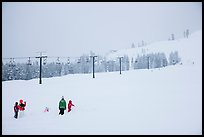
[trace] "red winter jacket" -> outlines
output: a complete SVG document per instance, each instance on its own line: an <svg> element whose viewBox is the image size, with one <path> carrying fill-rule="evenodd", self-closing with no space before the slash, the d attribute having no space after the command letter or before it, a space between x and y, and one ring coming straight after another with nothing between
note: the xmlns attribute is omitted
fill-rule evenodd
<svg viewBox="0 0 204 137"><path fill-rule="evenodd" d="M68 107L68 109L71 109L71 106L74 106L74 103L73 105L71 100L69 100Z"/></svg>
<svg viewBox="0 0 204 137"><path fill-rule="evenodd" d="M26 102L23 103L23 100L20 100L20 105L19 103L18 107L20 111L25 110Z"/></svg>

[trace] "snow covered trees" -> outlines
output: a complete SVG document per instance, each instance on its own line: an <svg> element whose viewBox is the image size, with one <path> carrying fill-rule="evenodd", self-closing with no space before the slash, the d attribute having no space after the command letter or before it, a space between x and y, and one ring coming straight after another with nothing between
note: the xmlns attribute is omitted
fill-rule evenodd
<svg viewBox="0 0 204 137"><path fill-rule="evenodd" d="M145 56L145 54L141 56L138 55L136 59L135 60L134 65L134 69L146 69L157 68L164 67L168 65L168 62L165 54L163 53L152 53L150 54L146 54Z"/></svg>
<svg viewBox="0 0 204 137"><path fill-rule="evenodd" d="M132 42L131 48L135 48L134 42L133 44Z"/></svg>
<svg viewBox="0 0 204 137"><path fill-rule="evenodd" d="M184 32L184 38L188 38L190 33L189 34L189 29L186 29Z"/></svg>
<svg viewBox="0 0 204 137"><path fill-rule="evenodd" d="M171 34L171 40L175 40L175 38L174 34Z"/></svg>
<svg viewBox="0 0 204 137"><path fill-rule="evenodd" d="M135 57L130 57L127 55L123 55L121 59L121 69L122 71L126 71L130 69L146 69L159 68L164 67L168 65L174 65L180 62L182 60L181 59L178 54L178 51L173 51L169 54L168 60L167 58L165 54L165 53L160 52L156 53L150 53L142 52L141 56L139 54ZM54 61L47 62L44 59L42 67L42 77L46 78L59 76L77 73L92 73L93 69L93 63L91 57L88 55L83 55L78 58L73 59L71 62L69 57L65 62L61 61L59 57ZM35 78L39 78L39 64L37 60L32 62L28 59L27 63L16 63L13 58L12 60L11 58L10 62L4 63L2 61L2 81L11 80L16 80L20 79L23 80L27 80ZM95 66L95 72L107 72L120 71L120 62L118 58L110 59L109 60L102 56L98 55L96 59L94 64ZM49 60L49 56L47 59Z"/></svg>
<svg viewBox="0 0 204 137"><path fill-rule="evenodd" d="M181 59L178 54L178 51L173 51L175 52L171 52L169 56L169 63L170 65L174 65L180 62L181 60Z"/></svg>

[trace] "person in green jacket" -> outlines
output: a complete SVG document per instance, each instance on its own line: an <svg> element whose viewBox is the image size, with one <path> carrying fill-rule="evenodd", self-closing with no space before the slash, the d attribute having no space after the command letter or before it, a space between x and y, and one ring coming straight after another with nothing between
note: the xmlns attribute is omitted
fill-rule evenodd
<svg viewBox="0 0 204 137"><path fill-rule="evenodd" d="M64 110L66 110L66 102L64 98L64 96L62 96L62 98L59 103L59 111L60 109L59 116L60 114L63 115L64 114Z"/></svg>

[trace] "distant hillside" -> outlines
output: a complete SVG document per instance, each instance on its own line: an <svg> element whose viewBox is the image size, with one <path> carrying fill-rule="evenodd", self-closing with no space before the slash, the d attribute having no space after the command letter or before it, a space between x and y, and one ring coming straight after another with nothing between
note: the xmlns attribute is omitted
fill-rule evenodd
<svg viewBox="0 0 204 137"><path fill-rule="evenodd" d="M113 60L120 56L125 56L125 55L129 57L129 59L134 59L138 56L141 56L146 54L155 53L161 53L161 52L165 53L166 57L168 58L171 52L178 51L178 54L181 59L181 62L184 64L188 64L193 62L196 63L201 63L202 61L202 30L195 32L190 35L189 38L185 38L173 40L156 42L142 47L138 47L126 49L119 50L112 52L108 53L106 56L107 60Z"/></svg>

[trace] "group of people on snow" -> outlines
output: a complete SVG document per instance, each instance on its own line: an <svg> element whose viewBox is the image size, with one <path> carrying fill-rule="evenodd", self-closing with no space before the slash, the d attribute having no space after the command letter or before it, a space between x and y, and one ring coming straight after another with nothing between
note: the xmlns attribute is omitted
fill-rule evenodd
<svg viewBox="0 0 204 137"><path fill-rule="evenodd" d="M65 110L66 110L66 99L65 101L64 96L62 96L62 98L59 103L59 111L60 109L59 115L63 115ZM68 112L72 111L71 110L71 107L75 105L71 103L73 102L70 100L69 99L68 106Z"/></svg>
<svg viewBox="0 0 204 137"><path fill-rule="evenodd" d="M19 100L19 105L18 102L15 103L14 110L15 113L14 118L16 118L17 120L18 116L18 112L20 111L24 111L25 110L26 102L25 100L24 103L22 99Z"/></svg>
<svg viewBox="0 0 204 137"><path fill-rule="evenodd" d="M61 100L59 102L59 112L60 110L59 115L63 115L65 110L66 110L66 109L68 105L68 112L72 111L71 110L71 107L74 106L75 106L70 99L68 103L66 107L66 99L65 101L64 96L62 96ZM26 101L24 101L21 99L20 98L19 103L17 102L15 103L14 108L14 114L15 112L14 118L16 118L17 120L19 111L24 111L26 106ZM44 111L45 112L49 112L49 108L47 106Z"/></svg>

